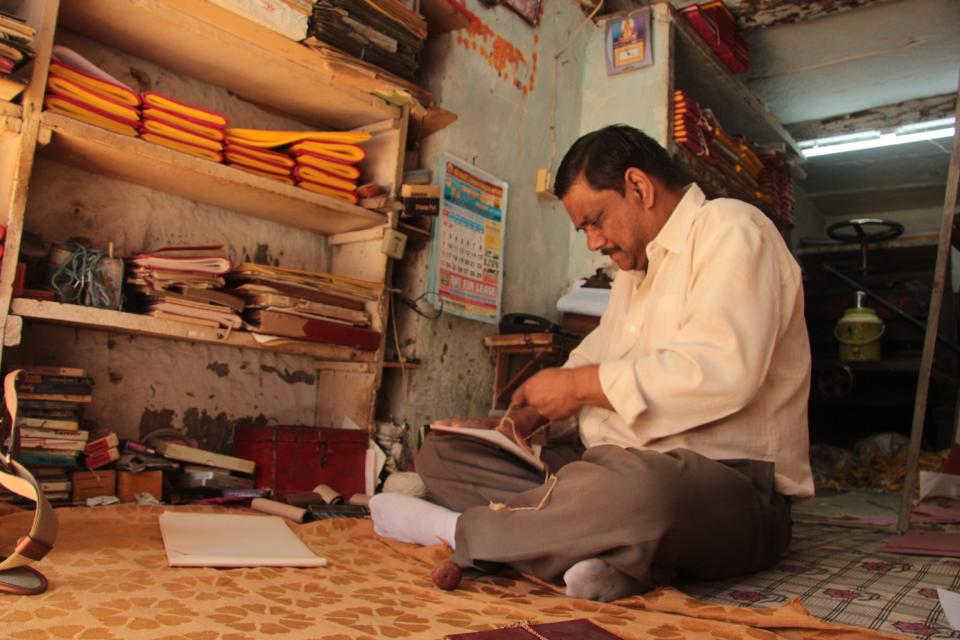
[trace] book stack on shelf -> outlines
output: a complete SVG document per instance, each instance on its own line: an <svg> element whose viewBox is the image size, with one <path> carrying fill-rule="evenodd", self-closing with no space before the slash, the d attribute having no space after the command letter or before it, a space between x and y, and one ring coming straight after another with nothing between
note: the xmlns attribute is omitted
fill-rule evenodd
<svg viewBox="0 0 960 640"><path fill-rule="evenodd" d="M310 35L350 54L410 81L415 81L420 62L420 54L427 36L427 24L424 18L406 7L400 0L317 0L313 8L313 12L308 31Z"/></svg>
<svg viewBox="0 0 960 640"><path fill-rule="evenodd" d="M761 199L770 205L783 226L791 229L795 224L795 200L793 179L788 165L782 153L776 152L767 152L759 155L763 165L759 178L759 189Z"/></svg>
<svg viewBox="0 0 960 640"><path fill-rule="evenodd" d="M141 94L143 105L140 137L147 141L216 162L223 162L223 144L229 119L222 114L194 105L181 102L157 93L148 91Z"/></svg>
<svg viewBox="0 0 960 640"><path fill-rule="evenodd" d="M794 205L792 178L782 152L765 152L760 156L750 141L734 137L725 131L710 109L703 107L693 100L683 90L675 90L673 102L673 141L701 161L717 170L732 184L751 195L772 219L782 227L791 227L794 223L793 209Z"/></svg>
<svg viewBox="0 0 960 640"><path fill-rule="evenodd" d="M712 165L717 164L711 149L713 139L714 121L712 113L708 110L703 109L694 101L688 98L682 90L675 90L673 104L673 140L688 150L694 155L708 164Z"/></svg>
<svg viewBox="0 0 960 640"><path fill-rule="evenodd" d="M114 432L106 430L98 430L91 433L83 452L82 465L90 470L102 468L118 460L120 456L119 449L119 439Z"/></svg>
<svg viewBox="0 0 960 640"><path fill-rule="evenodd" d="M17 380L17 395L18 401L17 424L20 435L20 452L18 460L35 475L51 501L69 500L70 489L68 473L78 466L79 457L86 447L89 433L79 428L84 407L92 401L93 380L80 368L48 366L21 366L22 371Z"/></svg>
<svg viewBox="0 0 960 640"><path fill-rule="evenodd" d="M380 344L380 333L370 328L371 319L365 304L378 300L381 287L375 283L335 276L331 274L296 270L249 263L243 263L228 275L229 292L245 300L244 320L247 328L253 332L345 346L375 352Z"/></svg>
<svg viewBox="0 0 960 640"><path fill-rule="evenodd" d="M238 329L243 326L239 313L243 308L243 300L218 290L225 285L224 275L229 272L232 266L224 251L223 245L201 245L197 246L167 246L135 255L127 260L128 270L126 279L128 296L135 309L150 316L216 328Z"/></svg>
<svg viewBox="0 0 960 640"><path fill-rule="evenodd" d="M722 0L714 0L698 4L691 4L683 9L682 13L697 33L733 73L743 73L749 69L750 60L749 45L738 31L735 18Z"/></svg>
<svg viewBox="0 0 960 640"><path fill-rule="evenodd" d="M141 121L140 108L141 100L139 94L130 87L104 71L76 52L62 45L54 45L51 59L44 102L45 108L109 130L126 136L137 137Z"/></svg>
<svg viewBox="0 0 960 640"><path fill-rule="evenodd" d="M357 165L365 159L367 153L358 145L371 139L371 134L364 132L305 131L280 131L232 128L227 130L227 162L248 170L267 174L266 177L287 181L305 189L341 200L350 204L358 204L357 190L361 174Z"/></svg>
<svg viewBox="0 0 960 640"><path fill-rule="evenodd" d="M36 35L36 30L26 24L24 20L12 14L0 11L0 99L9 101L15 98L22 92L26 85L26 81L13 75L20 68L35 57L33 46L33 41Z"/></svg>

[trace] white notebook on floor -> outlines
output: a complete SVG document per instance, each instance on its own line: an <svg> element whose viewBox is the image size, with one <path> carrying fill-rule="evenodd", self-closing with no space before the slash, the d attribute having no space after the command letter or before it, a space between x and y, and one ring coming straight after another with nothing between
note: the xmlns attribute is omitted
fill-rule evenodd
<svg viewBox="0 0 960 640"><path fill-rule="evenodd" d="M265 566L312 567L326 566L327 560L317 556L293 533L281 518L274 516L257 516L165 511L158 519L169 565L192 567L242 567Z"/></svg>

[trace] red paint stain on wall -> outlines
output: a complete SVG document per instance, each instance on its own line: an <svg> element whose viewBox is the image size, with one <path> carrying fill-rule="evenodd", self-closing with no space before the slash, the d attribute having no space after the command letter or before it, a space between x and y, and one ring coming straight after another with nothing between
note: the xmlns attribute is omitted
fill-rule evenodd
<svg viewBox="0 0 960 640"><path fill-rule="evenodd" d="M533 39L534 49L531 53L529 62L522 51L512 43L494 32L489 26L473 16L475 18L469 27L458 32L455 38L456 43L469 50L477 51L490 67L497 72L499 78L512 84L525 95L534 90L538 59L536 48L540 39L535 33Z"/></svg>

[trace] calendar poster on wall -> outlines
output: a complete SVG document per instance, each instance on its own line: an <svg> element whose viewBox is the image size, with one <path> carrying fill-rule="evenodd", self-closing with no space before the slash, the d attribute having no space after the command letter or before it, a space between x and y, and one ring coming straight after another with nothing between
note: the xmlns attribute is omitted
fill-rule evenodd
<svg viewBox="0 0 960 640"><path fill-rule="evenodd" d="M507 194L507 183L471 165L448 154L441 154L438 174L441 181L441 198L438 218L435 223L429 286L442 301L443 311L465 317L495 324L500 320L503 256Z"/></svg>

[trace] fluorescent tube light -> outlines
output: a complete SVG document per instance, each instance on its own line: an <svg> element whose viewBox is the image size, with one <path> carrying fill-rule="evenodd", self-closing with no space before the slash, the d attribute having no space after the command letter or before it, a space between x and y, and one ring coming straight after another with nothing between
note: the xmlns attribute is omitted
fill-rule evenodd
<svg viewBox="0 0 960 640"><path fill-rule="evenodd" d="M916 142L951 137L955 134L954 118L944 118L932 121L901 126L889 133L884 134L878 131L870 131L799 142L798 145L807 158Z"/></svg>

